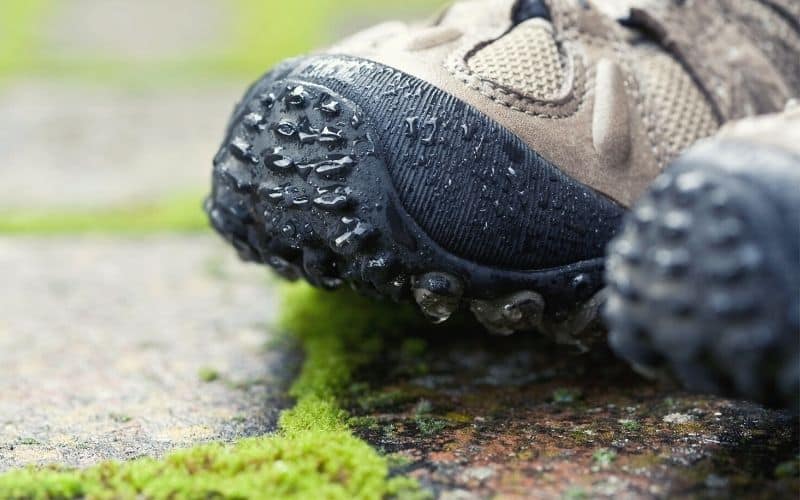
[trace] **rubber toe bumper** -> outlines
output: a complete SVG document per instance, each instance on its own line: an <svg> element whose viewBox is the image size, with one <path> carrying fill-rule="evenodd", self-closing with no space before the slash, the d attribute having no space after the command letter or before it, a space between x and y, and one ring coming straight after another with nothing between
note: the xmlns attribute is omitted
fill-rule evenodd
<svg viewBox="0 0 800 500"><path fill-rule="evenodd" d="M235 245L243 258L267 264L289 279L304 278L318 287L335 288L347 282L362 292L398 300L415 298L427 316L443 321L459 306L469 304L487 326L501 334L536 326L547 319L560 318L590 303L601 286L604 248L621 222L622 207L565 175L512 134L471 107L419 79L370 61L338 56L319 56L287 62L255 83L233 114L227 136L214 162L214 187L206 207L215 228Z"/></svg>

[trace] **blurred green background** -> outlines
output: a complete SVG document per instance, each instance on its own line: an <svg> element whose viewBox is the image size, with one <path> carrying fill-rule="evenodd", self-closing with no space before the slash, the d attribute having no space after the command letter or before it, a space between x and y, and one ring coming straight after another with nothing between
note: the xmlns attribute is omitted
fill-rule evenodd
<svg viewBox="0 0 800 500"><path fill-rule="evenodd" d="M412 19L434 14L446 0L405 0L401 2L377 2L365 0L0 0L0 205L0 233L47 233L51 232L197 230L207 227L200 207L210 170L210 159L216 149L228 113L245 87L277 61L324 45L364 27L389 19Z"/></svg>

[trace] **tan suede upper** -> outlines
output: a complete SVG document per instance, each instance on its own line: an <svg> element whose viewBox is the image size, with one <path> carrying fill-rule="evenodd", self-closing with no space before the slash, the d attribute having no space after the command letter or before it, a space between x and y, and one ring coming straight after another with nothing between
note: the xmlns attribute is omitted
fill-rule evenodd
<svg viewBox="0 0 800 500"><path fill-rule="evenodd" d="M630 2L632 18L648 29L648 37L639 30L626 28L586 2L575 0L549 0L552 21L536 18L515 25L512 21L516 0L467 0L455 3L433 22L417 25L387 23L357 34L327 51L370 59L416 76L465 101L515 133L531 147L573 177L624 204L630 204L670 160L696 140L714 133L723 121L753 114L780 110L788 99L799 94L798 82L780 68L780 57L800 57L800 37L774 9L753 0L687 0L681 7L673 2L649 0L613 2L616 10L626 10Z"/></svg>

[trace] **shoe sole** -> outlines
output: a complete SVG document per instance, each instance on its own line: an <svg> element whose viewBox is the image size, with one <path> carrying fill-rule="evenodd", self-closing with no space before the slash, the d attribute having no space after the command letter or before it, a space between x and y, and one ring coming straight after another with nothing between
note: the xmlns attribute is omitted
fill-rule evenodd
<svg viewBox="0 0 800 500"><path fill-rule="evenodd" d="M289 77L277 69L249 92L234 115L226 144L215 159L214 192L205 205L214 228L234 245L244 259L268 264L283 277L292 280L304 278L317 287L333 289L348 283L361 293L401 301L413 299L433 322L443 322L465 304L492 333L507 334L522 330L540 330L562 342L575 344L587 340L586 332L598 316L604 261L602 257L550 269L526 272L482 265L454 255L433 241L405 210L394 188L376 130L377 125L355 102L315 82ZM247 133L236 134L240 123ZM426 129L408 133L428 134ZM442 92L429 86L428 92Z"/></svg>
<svg viewBox="0 0 800 500"><path fill-rule="evenodd" d="M695 391L749 399L772 406L797 409L800 386L800 262L800 230L799 159L735 144L709 145L696 155L684 158L660 176L630 214L622 232L610 246L607 265L608 299L603 312L609 328L612 348L646 374L676 377L687 387ZM721 168L714 165L729 165L737 168Z"/></svg>

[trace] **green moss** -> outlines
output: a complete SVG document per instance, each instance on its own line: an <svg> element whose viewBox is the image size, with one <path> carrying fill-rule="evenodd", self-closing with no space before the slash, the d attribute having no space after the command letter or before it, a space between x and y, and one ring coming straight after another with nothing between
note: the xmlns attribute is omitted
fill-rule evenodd
<svg viewBox="0 0 800 500"><path fill-rule="evenodd" d="M193 232L207 230L209 226L206 216L202 209L202 194L181 194L150 203L131 206L101 209L28 211L0 211L0 234L59 234L114 233L132 234L162 232Z"/></svg>
<svg viewBox="0 0 800 500"><path fill-rule="evenodd" d="M208 367L202 367L198 372L198 376L201 381L209 383L217 380L221 377L218 371L212 368Z"/></svg>
<svg viewBox="0 0 800 500"><path fill-rule="evenodd" d="M212 444L174 453L164 460L142 459L127 463L108 462L83 471L31 470L12 471L0 478L0 490L3 498L77 498L83 496L95 498L217 498L276 498L378 498L408 490L410 484L405 480L387 480L388 468L386 459L378 455L366 444L345 431L312 431L289 437L247 439L231 446Z"/></svg>
<svg viewBox="0 0 800 500"><path fill-rule="evenodd" d="M369 415L363 416L357 416L348 418L347 422L348 426L354 429L368 430L377 431L381 429L380 422L376 417Z"/></svg>
<svg viewBox="0 0 800 500"><path fill-rule="evenodd" d="M373 412L387 410L396 410L401 406L407 404L415 399L416 395L399 390L391 390L382 392L369 392L357 398L355 402L360 409L366 412Z"/></svg>
<svg viewBox="0 0 800 500"><path fill-rule="evenodd" d="M448 412L445 416L448 421L455 424L460 424L462 425L466 424L470 424L475 421L475 417L471 415L463 413L457 412Z"/></svg>
<svg viewBox="0 0 800 500"><path fill-rule="evenodd" d="M430 416L422 415L415 416L415 421L418 431L424 436L432 436L438 434L446 428L448 427L448 422L442 419Z"/></svg>
<svg viewBox="0 0 800 500"><path fill-rule="evenodd" d="M589 496L585 489L577 486L572 486L566 490L562 496L563 500L584 500L590 497Z"/></svg>
<svg viewBox="0 0 800 500"><path fill-rule="evenodd" d="M601 467L607 467L616 460L617 456L616 451L606 448L602 448L595 451L593 455L593 459L596 464Z"/></svg>
<svg viewBox="0 0 800 500"><path fill-rule="evenodd" d="M124 463L108 462L83 470L66 470L55 468L15 470L0 476L0 498L292 498L423 498L428 496L412 479L389 476L389 461L351 433L347 425L347 413L338 405L338 399L352 383L352 374L379 352L383 339L374 333L383 333L407 326L414 316L408 309L369 306L366 301L351 294L323 294L302 285L288 289L284 311L284 326L301 340L306 352L306 361L290 392L297 399L296 406L282 413L277 435L243 440L232 445L211 444L173 453L162 460L146 458Z"/></svg>
<svg viewBox="0 0 800 500"><path fill-rule="evenodd" d="M414 420L418 430L424 436L431 436L439 433L443 430L448 427L448 421L432 416L433 406L430 401L424 399L419 401L414 410Z"/></svg>
<svg viewBox="0 0 800 500"><path fill-rule="evenodd" d="M618 421L620 425L623 430L629 432L634 432L638 431L641 427L640 423L635 420L629 419L622 419Z"/></svg>

